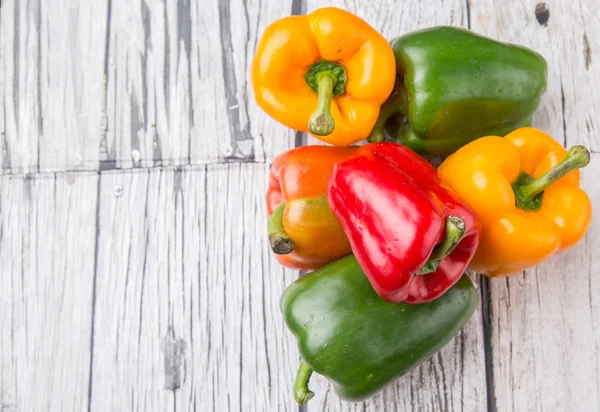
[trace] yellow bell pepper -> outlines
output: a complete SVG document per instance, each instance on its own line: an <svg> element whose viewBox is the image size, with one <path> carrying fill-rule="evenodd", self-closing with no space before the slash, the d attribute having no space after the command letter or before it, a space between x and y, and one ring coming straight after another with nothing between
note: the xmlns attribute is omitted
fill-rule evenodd
<svg viewBox="0 0 600 412"><path fill-rule="evenodd" d="M506 276L517 273L531 267L572 246L582 238L588 229L592 215L592 207L588 196L579 186L580 174L578 169L588 164L590 159L589 151L584 146L574 146L568 151L545 133L533 128L520 128L502 138L497 136L482 137L461 148L442 163L438 171L443 183L458 192L475 213L482 225L482 234L479 247L469 267L489 277Z"/></svg>
<svg viewBox="0 0 600 412"><path fill-rule="evenodd" d="M364 139L369 135L378 118L381 106L392 92L396 76L394 53L388 41L366 22L350 12L334 7L324 7L303 16L290 16L277 20L267 27L256 48L252 64L252 83L257 104L272 118L293 129L310 133L317 138L335 146L347 146Z"/></svg>

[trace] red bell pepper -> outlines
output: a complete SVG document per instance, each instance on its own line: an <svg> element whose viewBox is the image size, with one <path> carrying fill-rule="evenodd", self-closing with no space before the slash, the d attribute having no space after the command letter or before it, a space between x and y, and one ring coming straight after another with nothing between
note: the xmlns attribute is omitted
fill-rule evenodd
<svg viewBox="0 0 600 412"><path fill-rule="evenodd" d="M329 205L348 237L354 254L378 295L388 302L424 303L433 300L442 295L460 279L476 250L480 236L480 226L471 210L463 204L457 194L442 186L435 168L409 148L393 143L372 143L361 147L354 155L336 164L328 185Z"/></svg>

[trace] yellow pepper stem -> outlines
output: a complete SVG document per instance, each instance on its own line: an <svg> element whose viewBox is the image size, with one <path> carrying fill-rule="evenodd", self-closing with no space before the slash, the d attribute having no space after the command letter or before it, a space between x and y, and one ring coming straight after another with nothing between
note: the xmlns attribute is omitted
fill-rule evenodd
<svg viewBox="0 0 600 412"><path fill-rule="evenodd" d="M335 123L330 111L331 104L333 97L344 94L347 80L346 71L344 67L338 63L324 60L317 60L305 73L304 78L309 88L318 95L318 99L317 108L309 120L308 125L310 133L320 136L325 136L331 134L335 127Z"/></svg>
<svg viewBox="0 0 600 412"><path fill-rule="evenodd" d="M294 250L295 246L293 241L285 232L282 221L285 208L285 203L281 203L273 212L270 217L268 223L268 234L271 248L275 254L289 254Z"/></svg>
<svg viewBox="0 0 600 412"><path fill-rule="evenodd" d="M316 79L318 87L318 104L316 109L309 121L309 131L315 135L324 136L331 134L335 127L335 123L330 111L331 102L333 97L333 90L335 86L336 80L333 76L326 72L321 72L316 75Z"/></svg>
<svg viewBox="0 0 600 412"><path fill-rule="evenodd" d="M295 399L298 404L303 405L314 396L313 392L309 390L308 385L309 380L313 372L312 368L303 360L301 360L297 373L296 378L294 385L294 395Z"/></svg>
<svg viewBox="0 0 600 412"><path fill-rule="evenodd" d="M584 167L590 162L590 153L586 147L578 145L572 147L568 152L566 157L559 163L553 167L544 174L536 179L524 173L513 183L513 189L517 206L522 209L532 211L541 209L541 196L546 188L573 170Z"/></svg>
<svg viewBox="0 0 600 412"><path fill-rule="evenodd" d="M450 254L458 245L464 236L466 229L464 221L462 218L455 216L448 216L446 223L446 235L444 240L434 248L427 262L415 275L422 275L435 272L440 262Z"/></svg>

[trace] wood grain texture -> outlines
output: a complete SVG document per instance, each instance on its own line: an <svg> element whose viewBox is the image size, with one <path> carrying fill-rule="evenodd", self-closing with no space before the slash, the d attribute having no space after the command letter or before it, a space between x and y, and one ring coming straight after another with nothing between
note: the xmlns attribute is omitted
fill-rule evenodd
<svg viewBox="0 0 600 412"><path fill-rule="evenodd" d="M91 318L92 313L97 182L97 174L53 174L42 177L18 176L0 178L0 302L0 409L7 412L26 411L80 411L88 408L88 383L90 371Z"/></svg>
<svg viewBox="0 0 600 412"><path fill-rule="evenodd" d="M0 166L3 174L39 171L90 170L168 165L193 165L228 161L247 161L268 162L279 153L294 146L295 133L269 118L255 104L249 76L250 65L258 39L266 26L276 19L297 11L291 0L271 2L232 0L143 0L138 2L105 0L95 1L90 5L82 1L60 0L5 0L0 18Z"/></svg>
<svg viewBox="0 0 600 412"><path fill-rule="evenodd" d="M2 146L2 170L13 173L39 171L86 170L97 168L99 156L99 139L102 127L102 105L104 93L103 71L104 63L104 43L106 28L106 1L97 1L87 4L66 0L51 1L47 0L3 1L0 17L0 74L4 87L0 89L0 127Z"/></svg>
<svg viewBox="0 0 600 412"><path fill-rule="evenodd" d="M267 4L259 1L145 0L138 2L110 2L106 103L107 129L102 145L103 161L120 168L160 165L194 165L226 161L268 161L278 153L293 146L294 132L269 119L255 104L249 77L250 64L258 38L268 23L292 12L291 0Z"/></svg>
<svg viewBox="0 0 600 412"><path fill-rule="evenodd" d="M205 158L212 159L218 154L218 159L235 160L252 159L259 162L269 162L280 153L293 147L296 133L270 118L256 105L250 79L250 65L258 42L265 28L275 20L293 14L299 14L301 0L264 1L258 0L231 0L227 1L211 0L219 5L220 37L216 44L221 44L220 60L203 58L205 63L222 70L222 88L216 90L219 95L225 90L226 105L217 108L214 113L211 109L205 113L205 122L211 123L210 117L225 117L225 123L204 129L198 132L204 139L197 140L194 145L194 157L201 160ZM214 139L220 144L218 153L205 151L206 139ZM212 43L202 42L201 52L214 47ZM197 0L202 7L198 7L200 15L204 15L205 0ZM217 78L206 78L204 84L213 86ZM206 95L199 93L197 98L206 103ZM206 25L211 25L212 21L207 18Z"/></svg>
<svg viewBox="0 0 600 412"><path fill-rule="evenodd" d="M293 401L291 387L298 358L292 336L286 332L277 302L284 286L295 278L294 272L283 270L268 253L264 199L268 167L264 165L237 164L196 169L175 169L103 174L101 180L99 220L100 224L92 371L92 410L114 410L124 406L132 410L231 410L284 411L298 409Z"/></svg>
<svg viewBox="0 0 600 412"><path fill-rule="evenodd" d="M33 7L28 10L29 1L16 2L9 1L2 4L0 14L0 170L27 165L24 171L34 171L37 167L39 138L42 132L41 105L38 80L40 48L39 44L40 18L39 10Z"/></svg>
<svg viewBox="0 0 600 412"><path fill-rule="evenodd" d="M594 155L591 163L582 172L582 185L592 199L595 217L589 231L584 240L571 249L532 269L508 279L490 279L492 319L493 374L497 407L499 411L549 410L595 411L600 409L600 396L598 350L600 343L600 330L598 326L600 286L596 278L599 261L597 253L600 236L600 223L597 218L600 213L600 193L597 188L600 177L600 156Z"/></svg>

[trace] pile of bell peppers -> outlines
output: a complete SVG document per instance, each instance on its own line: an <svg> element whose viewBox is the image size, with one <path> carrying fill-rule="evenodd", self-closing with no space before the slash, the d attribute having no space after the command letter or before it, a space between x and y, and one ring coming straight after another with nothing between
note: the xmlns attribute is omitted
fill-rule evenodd
<svg viewBox="0 0 600 412"><path fill-rule="evenodd" d="M313 396L307 385L313 370L331 380L338 395L347 400L364 400L437 352L452 339L473 314L478 304L478 293L466 272L468 268L491 278L520 273L575 245L586 233L593 215L589 198L579 186L579 170L590 162L589 150L579 145L568 150L543 131L530 127L547 85L547 62L539 53L521 46L503 43L457 27L435 27L401 35L389 42L361 18L339 8L323 8L306 15L281 18L267 27L257 46L252 64L252 84L257 104L273 119L295 130L309 133L331 146L303 146L279 155L271 165L267 195L269 245L283 266L314 271L296 280L284 291L279 303L287 326L296 337L302 358L294 387L295 400L302 405ZM424 158L427 154L447 157L437 169Z"/></svg>

